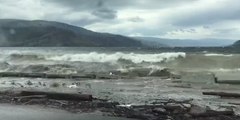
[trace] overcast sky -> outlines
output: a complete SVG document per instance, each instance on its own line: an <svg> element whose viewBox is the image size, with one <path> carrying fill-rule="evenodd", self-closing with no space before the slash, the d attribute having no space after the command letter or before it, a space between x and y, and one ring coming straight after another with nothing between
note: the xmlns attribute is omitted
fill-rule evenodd
<svg viewBox="0 0 240 120"><path fill-rule="evenodd" d="M0 18L7 19L45 20L58 21L82 27L99 32L106 32L132 36L149 36L169 38L192 39L213 38L217 38L240 39L240 0L0 0Z"/></svg>

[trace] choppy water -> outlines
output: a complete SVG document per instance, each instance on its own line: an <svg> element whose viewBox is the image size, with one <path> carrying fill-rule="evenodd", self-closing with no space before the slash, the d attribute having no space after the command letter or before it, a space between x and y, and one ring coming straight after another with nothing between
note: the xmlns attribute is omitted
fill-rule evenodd
<svg viewBox="0 0 240 120"><path fill-rule="evenodd" d="M204 52L200 53L169 52L163 52L159 50L149 50L138 48L11 48L5 47L7 48L0 48L0 71L7 71L30 72L60 73L102 73L107 73L113 71L125 71L131 69L147 69L145 68L153 69L157 69L168 68L180 71L188 70L193 71L240 71L240 64L239 62L240 58L240 54L220 54Z"/></svg>

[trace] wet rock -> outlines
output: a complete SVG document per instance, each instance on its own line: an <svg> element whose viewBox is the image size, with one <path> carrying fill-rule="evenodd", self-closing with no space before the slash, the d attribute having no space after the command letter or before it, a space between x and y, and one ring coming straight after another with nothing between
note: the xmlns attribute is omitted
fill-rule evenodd
<svg viewBox="0 0 240 120"><path fill-rule="evenodd" d="M168 103L165 105L165 109L170 110L180 109L184 109L184 108L181 104L173 103Z"/></svg>
<svg viewBox="0 0 240 120"><path fill-rule="evenodd" d="M189 114L187 113L183 115L185 116L183 117L189 118L193 117Z"/></svg>
<svg viewBox="0 0 240 120"><path fill-rule="evenodd" d="M43 84L40 82L37 83L41 86Z"/></svg>
<svg viewBox="0 0 240 120"><path fill-rule="evenodd" d="M205 114L207 110L206 109L206 108L198 106L199 105L193 105L190 110L189 114L193 116L200 116L204 114L204 112Z"/></svg>
<svg viewBox="0 0 240 120"><path fill-rule="evenodd" d="M171 76L172 79L181 79L183 77L181 75L172 73Z"/></svg>
<svg viewBox="0 0 240 120"><path fill-rule="evenodd" d="M99 108L113 108L118 105L120 104L117 102L98 102L96 106Z"/></svg>
<svg viewBox="0 0 240 120"><path fill-rule="evenodd" d="M22 83L18 83L16 84L23 88L25 86L21 84Z"/></svg>
<svg viewBox="0 0 240 120"><path fill-rule="evenodd" d="M202 107L197 105L193 105L191 108L189 113L191 116L201 118L201 117L212 118L214 120L226 120L221 118L223 118L228 116L232 116L233 117L235 116L234 113L233 109L222 108L212 109L211 108L207 106L208 107Z"/></svg>
<svg viewBox="0 0 240 120"><path fill-rule="evenodd" d="M51 84L50 87L54 87L55 88L60 87L60 83L55 82Z"/></svg>
<svg viewBox="0 0 240 120"><path fill-rule="evenodd" d="M62 83L62 85L64 88L67 84L66 83Z"/></svg>
<svg viewBox="0 0 240 120"><path fill-rule="evenodd" d="M155 108L151 111L158 114L167 114L169 113L165 110L167 109L161 108Z"/></svg>
<svg viewBox="0 0 240 120"><path fill-rule="evenodd" d="M155 120L158 118L152 114L148 114L144 112L135 110L133 111L132 111L128 113L127 113L126 117L129 118L134 118L142 120Z"/></svg>
<svg viewBox="0 0 240 120"><path fill-rule="evenodd" d="M0 72L0 76L3 77L20 77L21 75L17 72Z"/></svg>
<svg viewBox="0 0 240 120"><path fill-rule="evenodd" d="M182 114L186 113L188 109L182 105L180 104L173 103L169 103L165 105L165 109L169 110L170 111L174 114Z"/></svg>
<svg viewBox="0 0 240 120"><path fill-rule="evenodd" d="M16 85L15 81L11 81L11 85Z"/></svg>
<svg viewBox="0 0 240 120"><path fill-rule="evenodd" d="M29 86L33 85L33 84L29 79L26 83L26 85L30 85Z"/></svg>
<svg viewBox="0 0 240 120"><path fill-rule="evenodd" d="M181 104L187 109L191 109L192 105L190 104L184 103L186 104Z"/></svg>
<svg viewBox="0 0 240 120"><path fill-rule="evenodd" d="M111 102L109 101L91 97L91 100L75 100L76 96L83 95L78 93L74 94L70 93L51 93L47 92L31 91L23 92L15 91L19 94L15 94L14 91L5 91L0 94L1 99L0 102L13 103L19 104L40 105L44 105L44 106L57 108L67 110L71 112L87 112L100 111L106 113L110 116L119 117L133 118L141 120L239 120L239 117L234 115L233 110L222 106L218 108L214 107L216 109L204 107L196 105L190 104L192 100L185 100L181 101L173 100L165 100L158 103L160 104L149 104L121 105L117 102ZM68 98L75 96L73 100ZM58 99L59 98L66 98L68 99ZM52 97L54 95L59 97ZM80 98L84 97L85 95Z"/></svg>
<svg viewBox="0 0 240 120"><path fill-rule="evenodd" d="M192 88L191 84L187 84L189 83L185 84L174 85L171 87L184 88Z"/></svg>

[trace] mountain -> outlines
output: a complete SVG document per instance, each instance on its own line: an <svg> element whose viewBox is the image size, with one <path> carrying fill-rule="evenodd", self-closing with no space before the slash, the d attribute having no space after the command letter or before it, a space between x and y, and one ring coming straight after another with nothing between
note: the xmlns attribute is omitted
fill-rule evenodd
<svg viewBox="0 0 240 120"><path fill-rule="evenodd" d="M153 46L160 45L157 47L217 47L228 46L234 43L237 40L221 39L201 39L197 40L185 39L186 40L178 39L171 39L163 38L145 37L134 37L135 39L140 41L144 44L148 44L146 45L155 47Z"/></svg>
<svg viewBox="0 0 240 120"><path fill-rule="evenodd" d="M83 28L70 25L62 23L50 21L36 20L32 21L7 19L0 19L0 46L14 47L19 46L27 47L40 46L64 46L69 47L67 46L80 47L137 47L142 46L141 42L140 42L128 37L106 33L99 33L88 30Z"/></svg>
<svg viewBox="0 0 240 120"><path fill-rule="evenodd" d="M240 40L236 41L232 46L233 47L239 47L240 49Z"/></svg>
<svg viewBox="0 0 240 120"><path fill-rule="evenodd" d="M151 39L144 37L139 38L141 37L132 37L136 40L139 41L146 47L160 48L161 47L168 47L170 46L161 41Z"/></svg>

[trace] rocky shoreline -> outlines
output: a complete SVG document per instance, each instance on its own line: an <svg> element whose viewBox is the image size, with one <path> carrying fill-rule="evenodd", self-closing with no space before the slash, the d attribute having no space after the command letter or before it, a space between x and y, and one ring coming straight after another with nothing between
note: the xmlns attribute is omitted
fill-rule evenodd
<svg viewBox="0 0 240 120"><path fill-rule="evenodd" d="M234 111L230 108L226 108L222 107L221 109L214 110L209 107L205 107L197 105L193 103L193 99L178 101L171 99L165 100L161 100L157 102L149 104L127 105L119 104L121 103L106 100L95 98L90 95L83 94L79 93L60 93L47 91L25 90L6 90L0 92L0 98L1 96L0 103L9 103L19 105L38 105L53 108L61 109L76 113L78 114L83 113L90 113L96 111L101 111L105 115L109 116L120 117L133 118L141 120L240 120L239 116L235 115ZM65 95L60 97L62 99L58 99L60 95Z"/></svg>
<svg viewBox="0 0 240 120"><path fill-rule="evenodd" d="M78 114L98 112L105 116L127 118L131 118L141 120L240 120L239 112L240 110L238 99L240 95L238 86L234 86L227 84L219 83L223 81L218 79L214 74L207 72L181 73L181 76L172 72L168 69L153 71L149 75L149 69L141 70L136 69L127 74L119 74L112 72L109 74L100 74L96 75L92 74L81 75L75 74L53 74L31 73L7 72L0 72L0 103L4 103L16 105L33 105L42 106L48 108L54 108L63 110ZM225 81L224 83L232 82L236 83L236 81ZM142 76L132 78L132 75ZM225 97L231 98L226 100L221 98L227 98Z"/></svg>

